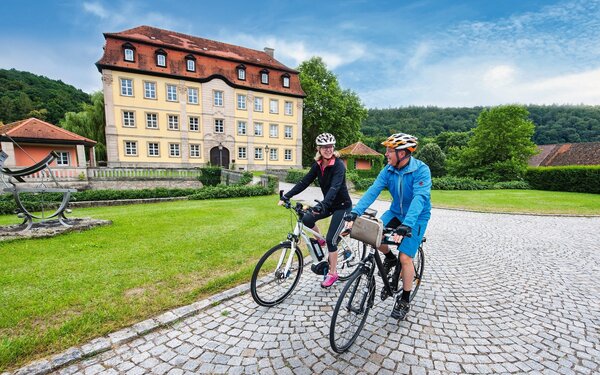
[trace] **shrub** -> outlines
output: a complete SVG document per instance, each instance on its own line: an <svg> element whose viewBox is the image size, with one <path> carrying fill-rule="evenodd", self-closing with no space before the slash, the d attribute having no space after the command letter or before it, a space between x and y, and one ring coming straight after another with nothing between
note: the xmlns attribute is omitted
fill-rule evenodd
<svg viewBox="0 0 600 375"><path fill-rule="evenodd" d="M240 185L246 185L252 181L253 180L253 176L252 172L248 171L244 171L242 177L238 183Z"/></svg>
<svg viewBox="0 0 600 375"><path fill-rule="evenodd" d="M512 189L527 190L531 189L531 186L525 181L508 181L504 182L500 182L496 183L491 187L494 189Z"/></svg>
<svg viewBox="0 0 600 375"><path fill-rule="evenodd" d="M355 190L362 191L366 190L374 183L375 179L376 178L359 178L351 182L355 183L354 184Z"/></svg>
<svg viewBox="0 0 600 375"><path fill-rule="evenodd" d="M214 186L218 185L221 181L221 167L208 166L200 168L201 172L200 180L204 186Z"/></svg>
<svg viewBox="0 0 600 375"><path fill-rule="evenodd" d="M371 169L369 170L355 170L352 172L356 173L359 178L375 178L379 174L380 170Z"/></svg>
<svg viewBox="0 0 600 375"><path fill-rule="evenodd" d="M199 192L190 196L187 199L194 200L201 200L210 199L229 198L239 197L256 196L269 195L273 194L272 188L255 185L251 186L229 185L230 186L222 185L218 185L216 186L212 186L206 187L198 191Z"/></svg>
<svg viewBox="0 0 600 375"><path fill-rule="evenodd" d="M446 160L446 156L442 150L437 144L433 143L429 143L423 147L418 150L415 157L422 161L428 165L430 169L432 177L440 177L446 174L445 164Z"/></svg>
<svg viewBox="0 0 600 375"><path fill-rule="evenodd" d="M600 166L566 166L564 167L532 167L528 168L525 179L533 189L543 190L577 192L600 194Z"/></svg>
<svg viewBox="0 0 600 375"><path fill-rule="evenodd" d="M489 189L493 187L493 183L492 182L477 180L471 178L465 177L442 177L438 178L432 178L432 189L437 190L482 190Z"/></svg>
<svg viewBox="0 0 600 375"><path fill-rule="evenodd" d="M308 173L308 169L299 170L301 169L290 169L287 173L285 180L285 182L292 183L297 183Z"/></svg>

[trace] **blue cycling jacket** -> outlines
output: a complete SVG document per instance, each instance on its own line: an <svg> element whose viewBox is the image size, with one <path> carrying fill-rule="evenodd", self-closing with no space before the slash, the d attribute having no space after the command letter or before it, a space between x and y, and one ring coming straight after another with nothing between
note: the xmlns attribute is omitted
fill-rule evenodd
<svg viewBox="0 0 600 375"><path fill-rule="evenodd" d="M353 209L352 211L359 215L363 214L366 209L375 201L383 189L387 188L390 192L393 199L389 210L384 213L381 218L384 224L388 223L395 217L402 222L402 224L413 228L417 222L428 222L431 215L431 200L430 195L432 183L430 169L426 164L419 160L411 157L409 163L400 170L387 164L382 170L373 184L365 193Z"/></svg>

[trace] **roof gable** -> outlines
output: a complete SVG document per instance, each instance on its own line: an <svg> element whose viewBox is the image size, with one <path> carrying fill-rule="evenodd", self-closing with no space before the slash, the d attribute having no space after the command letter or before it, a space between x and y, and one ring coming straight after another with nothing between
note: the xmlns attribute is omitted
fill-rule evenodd
<svg viewBox="0 0 600 375"><path fill-rule="evenodd" d="M95 145L97 142L44 121L34 118L30 118L0 126L0 137L6 136L16 140L21 140L25 139L33 140L66 141L71 143L75 143L91 145Z"/></svg>
<svg viewBox="0 0 600 375"><path fill-rule="evenodd" d="M367 155L384 156L369 147L360 141L343 148L338 151L342 157L345 156L357 155L358 156L362 155L363 156Z"/></svg>

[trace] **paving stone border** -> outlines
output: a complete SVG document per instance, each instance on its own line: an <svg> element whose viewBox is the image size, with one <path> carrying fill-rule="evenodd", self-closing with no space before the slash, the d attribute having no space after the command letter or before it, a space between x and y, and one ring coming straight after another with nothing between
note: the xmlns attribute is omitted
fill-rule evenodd
<svg viewBox="0 0 600 375"><path fill-rule="evenodd" d="M111 225L113 221L97 219L90 218L75 218L68 221L73 225L68 227L63 225L57 220L51 220L43 223L35 222L30 230L24 231L19 231L24 227L20 225L16 225L0 226L0 242L5 241L36 238L52 237L61 234L76 231L85 231L100 226Z"/></svg>

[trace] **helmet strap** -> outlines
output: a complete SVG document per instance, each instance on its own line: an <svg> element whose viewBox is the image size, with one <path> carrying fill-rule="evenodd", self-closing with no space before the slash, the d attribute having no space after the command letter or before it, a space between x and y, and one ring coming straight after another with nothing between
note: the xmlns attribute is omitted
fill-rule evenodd
<svg viewBox="0 0 600 375"><path fill-rule="evenodd" d="M399 155L399 149L395 149L395 153L397 161L394 167L398 169L401 162L403 162L405 159L410 158L411 154L409 151L405 151L405 153L404 157L400 158Z"/></svg>

